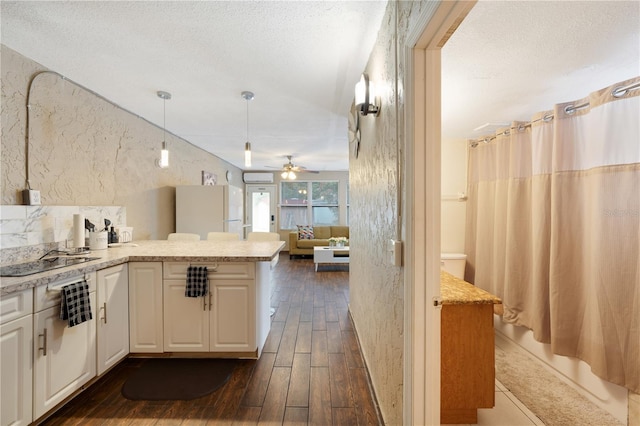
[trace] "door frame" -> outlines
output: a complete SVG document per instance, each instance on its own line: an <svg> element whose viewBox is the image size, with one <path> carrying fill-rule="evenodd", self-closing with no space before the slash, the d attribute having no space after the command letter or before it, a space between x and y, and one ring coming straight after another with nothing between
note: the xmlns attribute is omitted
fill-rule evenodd
<svg viewBox="0 0 640 426"><path fill-rule="evenodd" d="M270 228L269 232L278 232L278 186L275 184L265 184L261 185L257 184L247 184L245 187L245 219L244 238L246 239L248 233L253 231L252 227L248 227L245 225L252 225L251 221L252 207L250 195L251 192L260 192L261 188L264 192L268 191L272 193L273 197L270 203L270 208L273 219L270 224Z"/></svg>
<svg viewBox="0 0 640 426"><path fill-rule="evenodd" d="M403 395L403 424L440 425L440 242L441 186L441 49L475 4L473 1L442 1L424 9L402 48L404 56L408 99L405 105L405 129L406 137L405 150L407 207L410 217L406 224L406 237L407 255L405 259L405 325Z"/></svg>

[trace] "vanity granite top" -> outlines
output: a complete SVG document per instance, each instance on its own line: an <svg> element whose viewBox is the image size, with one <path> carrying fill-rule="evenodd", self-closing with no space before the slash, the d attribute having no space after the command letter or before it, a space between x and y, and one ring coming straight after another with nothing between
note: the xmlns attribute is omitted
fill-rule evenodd
<svg viewBox="0 0 640 426"><path fill-rule="evenodd" d="M470 304L502 304L501 299L494 295L450 274L442 269L441 274L441 297L443 305Z"/></svg>
<svg viewBox="0 0 640 426"><path fill-rule="evenodd" d="M267 241L263 242L247 241L181 241L150 240L146 241L136 241L103 250L95 250L82 256L99 257L99 259L76 265L22 277L0 277L0 296L46 284L52 280L63 279L129 262L140 261L215 262L271 262L285 245L284 241Z"/></svg>

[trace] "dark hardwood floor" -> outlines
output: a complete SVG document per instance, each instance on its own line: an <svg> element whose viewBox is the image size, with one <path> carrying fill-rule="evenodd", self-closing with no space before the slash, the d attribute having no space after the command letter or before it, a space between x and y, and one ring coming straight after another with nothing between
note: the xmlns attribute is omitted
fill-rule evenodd
<svg viewBox="0 0 640 426"><path fill-rule="evenodd" d="M125 399L121 394L121 388L126 379L144 360L134 358L125 360L43 423L47 425L243 425L268 424L307 425L381 425L379 413L371 394L368 377L348 312L348 265L322 265L316 274L312 259L291 259L284 253L272 275L274 290L271 306L277 309L272 318L271 330L259 360L241 360L228 383L211 394L198 399L185 401L134 401Z"/></svg>

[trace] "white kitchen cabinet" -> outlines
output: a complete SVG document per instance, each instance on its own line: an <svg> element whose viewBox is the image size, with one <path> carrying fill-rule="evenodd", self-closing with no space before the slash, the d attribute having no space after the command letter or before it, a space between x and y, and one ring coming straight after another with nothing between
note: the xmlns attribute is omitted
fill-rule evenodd
<svg viewBox="0 0 640 426"><path fill-rule="evenodd" d="M93 319L71 327L64 321L59 318L60 306L60 292L47 290L47 286L36 287L36 305L34 317L34 325L33 354L34 358L33 381L33 415L35 419L39 418L80 388L96 375L96 286L95 272L87 277L90 288L90 305ZM46 294L55 296L45 298ZM42 307L39 301L45 301ZM62 285L55 284L57 289Z"/></svg>
<svg viewBox="0 0 640 426"><path fill-rule="evenodd" d="M129 294L128 283L129 279L127 265L123 264L97 271L97 294L98 304L97 309L98 313L97 324L97 374L101 375L129 354L129 309L128 304Z"/></svg>
<svg viewBox="0 0 640 426"><path fill-rule="evenodd" d="M0 385L0 426L8 426L29 425L32 421L32 363L33 309L33 290L29 289L4 296L0 300L0 373L2 378Z"/></svg>
<svg viewBox="0 0 640 426"><path fill-rule="evenodd" d="M162 262L129 262L129 331L130 341L129 348L131 353L163 353L163 303Z"/></svg>
<svg viewBox="0 0 640 426"><path fill-rule="evenodd" d="M256 309L255 282L248 280L213 280L211 288L212 296L212 305L210 321L210 351L217 352L224 352L228 351L239 352L256 350Z"/></svg>
<svg viewBox="0 0 640 426"><path fill-rule="evenodd" d="M209 296L196 298L185 297L185 280L164 280L164 352L209 352Z"/></svg>
<svg viewBox="0 0 640 426"><path fill-rule="evenodd" d="M254 352L260 349L263 343L256 340L257 319L257 299L255 274L256 264L251 262L200 263L196 265L208 267L209 293L206 297L193 298L185 297L187 263L175 262L166 262L164 266L164 335L166 352Z"/></svg>

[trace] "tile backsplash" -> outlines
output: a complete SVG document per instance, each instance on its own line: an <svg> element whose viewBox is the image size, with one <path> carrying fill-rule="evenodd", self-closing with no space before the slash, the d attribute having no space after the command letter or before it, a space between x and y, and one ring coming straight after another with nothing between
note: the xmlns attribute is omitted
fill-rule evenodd
<svg viewBox="0 0 640 426"><path fill-rule="evenodd" d="M36 257L53 248L62 248L67 247L67 243L71 244L73 228L73 214L81 214L98 228L104 227L104 219L109 219L112 226L126 226L126 209L121 206L37 206L3 205L0 208L0 264L14 263Z"/></svg>

